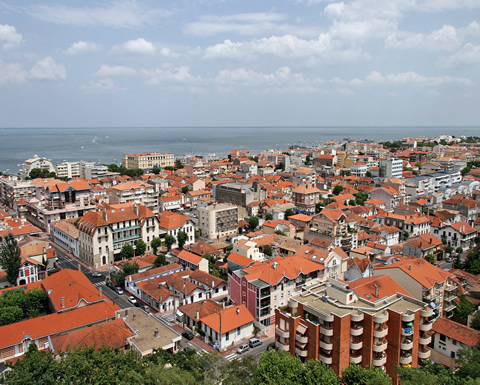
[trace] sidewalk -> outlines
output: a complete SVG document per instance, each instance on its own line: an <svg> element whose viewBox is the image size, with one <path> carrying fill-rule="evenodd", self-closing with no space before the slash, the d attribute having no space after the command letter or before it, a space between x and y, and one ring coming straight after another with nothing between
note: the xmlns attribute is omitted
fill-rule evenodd
<svg viewBox="0 0 480 385"><path fill-rule="evenodd" d="M202 340L196 336L194 336L193 342L201 348L209 352L217 352L212 346L206 343ZM171 327L181 334L182 333L187 330L191 331L189 330L191 329L185 329L183 328L179 325L175 323Z"/></svg>

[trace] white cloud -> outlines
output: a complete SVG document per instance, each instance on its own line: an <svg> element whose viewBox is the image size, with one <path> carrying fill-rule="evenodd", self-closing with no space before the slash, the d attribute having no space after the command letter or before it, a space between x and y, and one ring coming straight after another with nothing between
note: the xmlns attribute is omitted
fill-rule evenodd
<svg viewBox="0 0 480 385"><path fill-rule="evenodd" d="M112 53L119 53L140 54L151 54L155 53L156 49L154 45L150 42L143 38L139 38L135 40L130 40L120 45L112 47Z"/></svg>
<svg viewBox="0 0 480 385"><path fill-rule="evenodd" d="M9 63L5 62L0 59L0 85L15 84L23 83L26 79L27 75L27 71L23 69L21 64L17 63Z"/></svg>
<svg viewBox="0 0 480 385"><path fill-rule="evenodd" d="M37 62L29 72L29 78L43 80L61 80L66 78L66 72L65 67L61 64L57 64L54 59L50 57L47 57Z"/></svg>
<svg viewBox="0 0 480 385"><path fill-rule="evenodd" d="M101 50L102 46L99 44L92 42L79 41L74 43L68 48L68 49L64 51L65 54L72 55L94 52Z"/></svg>
<svg viewBox="0 0 480 385"><path fill-rule="evenodd" d="M134 75L136 74L136 70L132 68L123 66L116 66L102 65L99 69L95 74L95 76L109 77L112 76L129 76Z"/></svg>
<svg viewBox="0 0 480 385"><path fill-rule="evenodd" d="M104 92L110 92L119 90L119 89L111 78L106 78L104 79L100 79L95 81L91 81L87 86L81 88Z"/></svg>
<svg viewBox="0 0 480 385"><path fill-rule="evenodd" d="M386 46L391 48L412 49L418 49L435 51L446 50L452 50L459 47L461 43L461 39L459 35L459 31L453 26L449 25L445 25L441 28L433 31L429 34L401 32L397 34L390 35L386 40Z"/></svg>
<svg viewBox="0 0 480 385"><path fill-rule="evenodd" d="M6 24L2 25L0 23L0 43L1 41L3 49L8 49L13 47L22 43L23 39L21 34L17 33L16 28L12 26Z"/></svg>
<svg viewBox="0 0 480 385"><path fill-rule="evenodd" d="M182 66L176 67L165 66L165 67L154 69L156 70L143 70L142 73L146 78L148 84L154 85L167 82L183 83L187 83L201 80L199 78L195 78L190 72L190 68L186 66Z"/></svg>
<svg viewBox="0 0 480 385"><path fill-rule="evenodd" d="M348 96L354 95L354 93L351 89L347 88L342 88L338 90L341 95Z"/></svg>
<svg viewBox="0 0 480 385"><path fill-rule="evenodd" d="M442 64L449 66L460 64L475 64L480 63L480 45L475 45L471 43L466 43L460 50L454 54L447 58L443 59Z"/></svg>
<svg viewBox="0 0 480 385"><path fill-rule="evenodd" d="M446 76L432 77L424 76L414 72L395 73L384 75L377 71L373 71L368 75L366 76L365 81L369 83L383 85L415 85L432 87L441 86L447 84L454 84L466 86L470 86L472 83L470 79L464 78Z"/></svg>
<svg viewBox="0 0 480 385"><path fill-rule="evenodd" d="M336 62L347 61L357 59L363 55L360 49L342 48L332 41L329 34L323 34L315 39L305 40L292 35L274 36L268 38L256 39L249 42L234 42L227 40L214 46L207 47L203 58L208 59L217 59L219 58L241 60L248 60L255 56L266 55L289 59L305 59L312 58L316 60L328 60Z"/></svg>
<svg viewBox="0 0 480 385"><path fill-rule="evenodd" d="M172 15L173 12L157 8L150 8L139 2L134 0L126 0L122 1L107 1L105 5L94 7L69 7L61 5L42 5L34 6L29 9L29 13L34 17L44 21L56 24L79 25L87 26L94 25L98 25L117 28L133 28L152 23L159 18L164 18Z"/></svg>

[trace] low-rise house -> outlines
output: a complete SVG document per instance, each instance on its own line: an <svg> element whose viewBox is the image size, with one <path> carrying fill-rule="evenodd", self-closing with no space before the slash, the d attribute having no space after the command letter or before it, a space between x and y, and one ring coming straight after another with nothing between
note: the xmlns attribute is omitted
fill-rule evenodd
<svg viewBox="0 0 480 385"><path fill-rule="evenodd" d="M184 269L189 269L193 271L197 270L197 269L208 273L209 269L208 260L197 255L189 252L185 250L181 250L176 256L178 260L178 263L184 267Z"/></svg>
<svg viewBox="0 0 480 385"><path fill-rule="evenodd" d="M430 254L434 256L439 255L442 251L443 243L437 238L431 234L425 234L410 238L403 244L403 256L414 256L418 258L425 258L426 255Z"/></svg>
<svg viewBox="0 0 480 385"><path fill-rule="evenodd" d="M292 238L295 237L295 226L289 221L281 219L275 220L269 220L265 221L262 228L265 234L274 234L278 232L281 232L287 236Z"/></svg>
<svg viewBox="0 0 480 385"><path fill-rule="evenodd" d="M401 203L401 199L400 192L394 188L390 186L383 186L385 187L378 188L370 191L370 198L378 200L384 202L386 208L389 209L394 208Z"/></svg>
<svg viewBox="0 0 480 385"><path fill-rule="evenodd" d="M184 231L187 235L187 239L185 243L185 247L195 242L195 230L193 221L187 216L174 212L165 210L158 216L159 228L159 235L161 239L164 239L167 234L174 236L176 240L178 235L179 231ZM177 241L171 247L178 247Z"/></svg>
<svg viewBox="0 0 480 385"><path fill-rule="evenodd" d="M228 283L225 281L206 272L197 269L189 275L189 280L197 285L202 287L206 290L206 294L208 299L212 298L216 299L225 298L228 294L227 287L228 289Z"/></svg>
<svg viewBox="0 0 480 385"><path fill-rule="evenodd" d="M433 346L431 358L441 364L455 370L455 359L458 358L458 351L462 349L478 347L480 344L480 332L469 327L465 326L447 318L438 318L433 325Z"/></svg>
<svg viewBox="0 0 480 385"><path fill-rule="evenodd" d="M75 224L76 219L72 220L66 220L58 221L51 223L50 229L53 242L65 250L73 255L78 258L79 256L79 241L78 243L79 234L78 230Z"/></svg>
<svg viewBox="0 0 480 385"><path fill-rule="evenodd" d="M240 254L254 261L263 260L265 256L260 250L257 243L253 240L238 239L240 240L234 242L232 252Z"/></svg>
<svg viewBox="0 0 480 385"><path fill-rule="evenodd" d="M442 226L435 228L437 236L443 241L455 248L461 247L465 251L475 246L475 239L479 231L473 227L466 222L462 221Z"/></svg>
<svg viewBox="0 0 480 385"><path fill-rule="evenodd" d="M223 351L239 342L253 336L254 318L247 309L245 305L241 304L242 305L232 306L228 308L220 310L218 313L214 313L200 319L200 326L207 336L211 338L212 342L217 346L219 351Z"/></svg>
<svg viewBox="0 0 480 385"><path fill-rule="evenodd" d="M365 258L361 259L357 257L346 260L347 265L347 269L344 275L344 281L354 281L361 278L365 278L370 277L374 275L374 269L371 261L369 258Z"/></svg>
<svg viewBox="0 0 480 385"><path fill-rule="evenodd" d="M201 301L181 306L178 309L178 313L182 315L180 315L182 323L187 327L193 330L197 325L201 319L214 313L217 313L224 308L222 305L210 299Z"/></svg>

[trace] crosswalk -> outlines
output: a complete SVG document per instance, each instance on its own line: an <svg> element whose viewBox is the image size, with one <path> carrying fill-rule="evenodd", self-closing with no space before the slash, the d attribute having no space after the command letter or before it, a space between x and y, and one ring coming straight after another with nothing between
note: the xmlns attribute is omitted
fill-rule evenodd
<svg viewBox="0 0 480 385"><path fill-rule="evenodd" d="M174 323L174 317L175 317L174 313L168 313L170 314L160 315L158 316L161 318L166 322L170 323Z"/></svg>
<svg viewBox="0 0 480 385"><path fill-rule="evenodd" d="M99 287L105 286L105 284L106 286L105 281L102 281L94 283L94 286Z"/></svg>
<svg viewBox="0 0 480 385"><path fill-rule="evenodd" d="M241 357L236 353L232 353L224 357L226 360L230 361L235 360Z"/></svg>

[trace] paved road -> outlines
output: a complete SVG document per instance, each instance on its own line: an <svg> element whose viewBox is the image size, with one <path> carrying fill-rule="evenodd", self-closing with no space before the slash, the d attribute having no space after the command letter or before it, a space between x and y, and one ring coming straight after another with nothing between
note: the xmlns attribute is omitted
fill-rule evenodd
<svg viewBox="0 0 480 385"><path fill-rule="evenodd" d="M268 345L274 341L274 337L273 336L263 340L263 341L262 345L252 348L246 352L242 354L237 354L235 350L229 354L224 357L228 361L236 360L248 355L254 356L254 357L257 361L259 360L262 353L266 352Z"/></svg>

